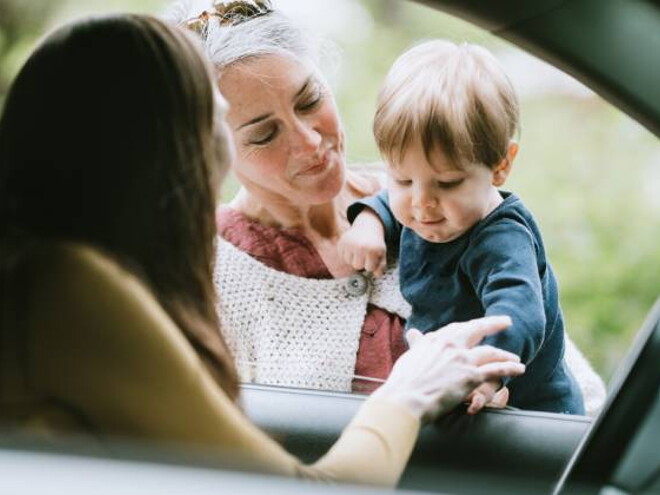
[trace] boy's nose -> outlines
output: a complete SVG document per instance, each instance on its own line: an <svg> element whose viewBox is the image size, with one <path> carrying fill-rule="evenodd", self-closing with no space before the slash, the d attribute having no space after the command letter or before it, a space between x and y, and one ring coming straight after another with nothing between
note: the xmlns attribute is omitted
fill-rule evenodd
<svg viewBox="0 0 660 495"><path fill-rule="evenodd" d="M413 193L413 207L417 208L424 209L437 206L438 202L436 196L430 191L426 188L417 188Z"/></svg>

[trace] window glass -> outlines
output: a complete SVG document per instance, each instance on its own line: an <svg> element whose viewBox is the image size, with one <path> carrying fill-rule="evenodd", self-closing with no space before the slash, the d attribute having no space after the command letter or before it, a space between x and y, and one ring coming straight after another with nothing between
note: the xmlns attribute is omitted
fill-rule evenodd
<svg viewBox="0 0 660 495"><path fill-rule="evenodd" d="M276 5L334 43L327 59L339 62L325 64L348 138L347 157L350 164L364 164L381 162L371 134L376 94L386 72L396 56L418 40L436 37L479 43L492 50L507 70L521 99L522 125L519 154L506 187L520 196L539 221L550 260L556 272L567 331L605 380L609 378L657 295L660 284L660 251L657 247L660 228L660 147L655 136L577 81L524 51L470 24L421 5L393 0L279 0ZM162 0L66 1L34 0L4 0L0 28L0 106L12 77L44 28L84 14L126 10L159 13L170 3ZM229 199L238 187L232 177L225 186L224 199Z"/></svg>

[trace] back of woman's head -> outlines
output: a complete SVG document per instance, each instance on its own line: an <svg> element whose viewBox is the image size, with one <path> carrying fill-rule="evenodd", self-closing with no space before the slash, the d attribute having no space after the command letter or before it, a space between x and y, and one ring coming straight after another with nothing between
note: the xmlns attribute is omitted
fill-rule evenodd
<svg viewBox="0 0 660 495"><path fill-rule="evenodd" d="M203 153L211 141L213 113L212 90L201 62L195 67L192 44L154 20L135 16L124 16L85 21L67 26L50 35L33 54L17 77L8 96L0 130L0 156L2 160L2 225L40 235L78 237L108 245L125 236L124 242L144 246L148 230L165 226L176 219L168 218L168 222L157 221L153 213L167 213L178 202L200 201L199 195L206 195L206 158Z"/></svg>
<svg viewBox="0 0 660 495"><path fill-rule="evenodd" d="M74 240L95 245L137 271L204 358L219 365L221 380L231 394L236 387L224 344L210 333L217 333L211 273L213 254L215 192L212 185L221 140L214 139L216 108L210 71L192 38L151 17L124 15L82 21L66 26L49 35L30 57L12 85L0 124L0 242L16 244L26 241Z"/></svg>

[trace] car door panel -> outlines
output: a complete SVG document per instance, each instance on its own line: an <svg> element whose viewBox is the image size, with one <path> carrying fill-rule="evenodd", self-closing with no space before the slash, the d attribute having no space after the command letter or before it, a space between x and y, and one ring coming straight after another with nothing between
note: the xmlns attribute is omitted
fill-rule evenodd
<svg viewBox="0 0 660 495"><path fill-rule="evenodd" d="M452 488L451 478L460 484L461 493L467 493L473 488L477 494L484 481L473 476L476 472L531 481L549 491L560 475L590 423L587 417L512 410L488 410L474 416L466 415L464 408L422 428L412 457L402 481L402 486L411 488L438 489L438 480L445 480L445 488ZM242 390L244 409L253 421L271 434L291 452L307 462L317 459L327 451L356 412L365 397L357 395L251 385L245 385ZM471 485L470 478L476 482Z"/></svg>

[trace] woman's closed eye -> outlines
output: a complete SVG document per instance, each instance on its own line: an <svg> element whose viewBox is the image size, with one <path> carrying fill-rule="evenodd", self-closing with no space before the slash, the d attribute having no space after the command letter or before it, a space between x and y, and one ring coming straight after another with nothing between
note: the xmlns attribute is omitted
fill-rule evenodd
<svg viewBox="0 0 660 495"><path fill-rule="evenodd" d="M258 127L251 133L247 139L247 144L257 146L263 146L268 144L276 138L279 133L279 127L275 122L270 122ZM308 90L300 99L295 108L296 112L310 112L315 110L322 102L325 96L323 91L319 86Z"/></svg>
<svg viewBox="0 0 660 495"><path fill-rule="evenodd" d="M248 140L248 144L253 145L259 146L267 144L274 140L278 133L278 129L277 125L269 125L257 130L249 136Z"/></svg>
<svg viewBox="0 0 660 495"><path fill-rule="evenodd" d="M318 87L312 89L306 94L301 98L296 106L296 110L303 112L314 110L322 101L324 97L324 92Z"/></svg>
<svg viewBox="0 0 660 495"><path fill-rule="evenodd" d="M412 180L411 179L399 178L395 178L394 180L397 185L402 186L409 186L412 184Z"/></svg>

